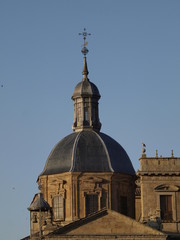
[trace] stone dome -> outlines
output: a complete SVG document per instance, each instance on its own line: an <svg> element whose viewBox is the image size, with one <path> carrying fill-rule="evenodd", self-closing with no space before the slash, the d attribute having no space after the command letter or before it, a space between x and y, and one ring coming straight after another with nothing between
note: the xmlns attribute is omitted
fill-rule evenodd
<svg viewBox="0 0 180 240"><path fill-rule="evenodd" d="M67 172L110 172L130 174L131 175L135 175L135 172L131 162L126 152L119 143L107 135L103 133L98 133L92 130L84 130L80 132L75 132L69 135L64 138L59 142L55 146L52 150L48 158L43 171L39 176L46 175L55 174Z"/></svg>

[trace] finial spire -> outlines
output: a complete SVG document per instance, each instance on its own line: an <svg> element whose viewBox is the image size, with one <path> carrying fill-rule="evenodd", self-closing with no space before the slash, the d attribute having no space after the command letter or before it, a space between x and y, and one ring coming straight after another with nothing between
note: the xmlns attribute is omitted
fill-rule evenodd
<svg viewBox="0 0 180 240"><path fill-rule="evenodd" d="M83 80L87 78L88 72L89 74L87 64L86 57L84 57L84 62L82 74L83 76Z"/></svg>
<svg viewBox="0 0 180 240"><path fill-rule="evenodd" d="M82 46L83 47L81 51L84 56L85 58L86 56L89 51L86 46L88 45L88 41L87 43L86 39L89 34L90 37L91 34L86 32L86 28L85 27L82 33L80 33L78 34L83 36L83 38L84 42Z"/></svg>

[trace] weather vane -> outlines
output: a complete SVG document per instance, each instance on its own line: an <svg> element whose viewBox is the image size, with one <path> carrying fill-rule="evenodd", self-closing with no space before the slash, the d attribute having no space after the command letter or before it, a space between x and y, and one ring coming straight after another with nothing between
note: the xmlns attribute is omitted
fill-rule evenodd
<svg viewBox="0 0 180 240"><path fill-rule="evenodd" d="M87 32L85 27L84 30L81 34L80 32L79 35L82 35L84 40L84 44L82 45L83 47L81 51L84 56L85 58L86 56L89 51L86 46L88 45L88 42L86 40L87 36L90 36L92 34L88 33Z"/></svg>

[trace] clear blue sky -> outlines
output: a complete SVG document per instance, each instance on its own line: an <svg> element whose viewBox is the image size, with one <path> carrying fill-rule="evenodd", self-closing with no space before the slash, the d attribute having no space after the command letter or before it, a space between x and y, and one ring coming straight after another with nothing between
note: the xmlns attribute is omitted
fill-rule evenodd
<svg viewBox="0 0 180 240"><path fill-rule="evenodd" d="M82 78L83 57L81 53L82 38L78 34L85 26L92 35L88 39L89 45L88 64L90 80L97 85L101 94L100 105L100 119L102 123L102 131L113 137L124 147L132 161L135 169L139 168L139 158L141 154L141 146L142 140L147 144L147 156L154 156L157 148L160 155L169 156L172 148L175 156L180 156L180 110L179 106L180 100L180 1L154 0L145 1L141 0L108 0L75 0L47 0L16 1L0 0L0 87L0 116L0 185L1 193L0 204L1 208L0 227L0 239L12 240L19 239L29 234L29 213L27 209L34 195L38 191L36 181L43 168L50 151L57 142L65 136L72 132L73 114L73 104L71 97L75 86Z"/></svg>

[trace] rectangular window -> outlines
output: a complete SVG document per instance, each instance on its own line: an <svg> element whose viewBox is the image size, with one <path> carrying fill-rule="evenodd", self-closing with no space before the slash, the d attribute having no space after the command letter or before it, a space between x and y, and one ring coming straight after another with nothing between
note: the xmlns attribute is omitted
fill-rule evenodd
<svg viewBox="0 0 180 240"><path fill-rule="evenodd" d="M120 196L120 211L122 214L127 215L128 213L127 201L127 197L125 196Z"/></svg>
<svg viewBox="0 0 180 240"><path fill-rule="evenodd" d="M56 195L53 199L53 212L54 220L63 220L64 218L64 201L63 196L59 195L57 197Z"/></svg>
<svg viewBox="0 0 180 240"><path fill-rule="evenodd" d="M170 195L161 195L160 198L160 203L161 215L161 219L164 220L170 220L174 219L171 217L173 216L172 211L172 196Z"/></svg>
<svg viewBox="0 0 180 240"><path fill-rule="evenodd" d="M85 121L89 121L89 119L88 108L86 106L84 109L84 115Z"/></svg>
<svg viewBox="0 0 180 240"><path fill-rule="evenodd" d="M93 122L95 122L97 117L97 112L96 114L97 111L95 107L93 107L93 111L92 116Z"/></svg>
<svg viewBox="0 0 180 240"><path fill-rule="evenodd" d="M37 223L38 222L37 219L37 213L33 213L32 220L33 223Z"/></svg>
<svg viewBox="0 0 180 240"><path fill-rule="evenodd" d="M86 195L86 215L90 214L94 212L98 211L98 195L96 194L90 194Z"/></svg>

